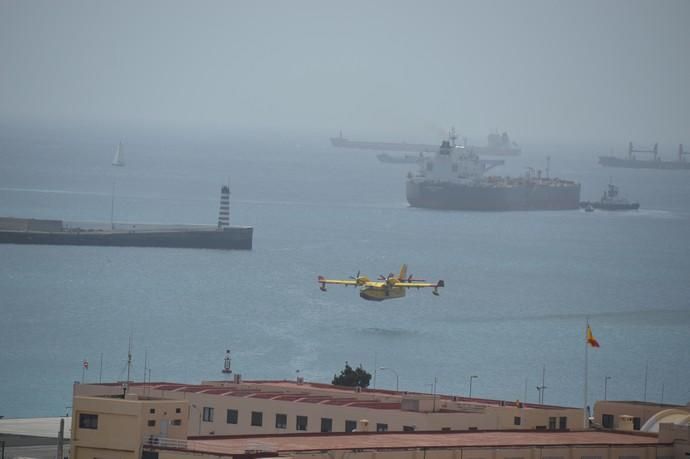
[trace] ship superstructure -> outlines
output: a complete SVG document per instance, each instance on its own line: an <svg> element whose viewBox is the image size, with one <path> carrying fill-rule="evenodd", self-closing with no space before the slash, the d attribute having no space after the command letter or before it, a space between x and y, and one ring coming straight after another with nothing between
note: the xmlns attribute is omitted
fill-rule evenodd
<svg viewBox="0 0 690 459"><path fill-rule="evenodd" d="M535 174L531 171L523 177L511 177L483 176L487 171L496 166L503 164L502 160L482 160L471 150L455 146L452 138L448 141L444 141L435 156L424 161L416 174L409 173L406 188L407 202L414 207L455 210L479 210L492 211L515 210L554 210L575 209L579 208L580 184L572 181L542 176L541 170Z"/></svg>

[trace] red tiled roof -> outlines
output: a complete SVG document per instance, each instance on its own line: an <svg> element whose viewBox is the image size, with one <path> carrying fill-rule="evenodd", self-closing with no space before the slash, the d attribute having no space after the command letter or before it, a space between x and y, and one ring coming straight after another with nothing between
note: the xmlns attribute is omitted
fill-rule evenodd
<svg viewBox="0 0 690 459"><path fill-rule="evenodd" d="M346 395L353 394L352 388L320 383L305 382L301 383L286 380L244 381L243 384L255 386L255 389L244 385L231 385L219 386L215 384L196 385L159 382L155 383L131 383L131 386L148 386L159 390L181 392L201 393L226 396L276 400L329 405L377 409L396 410L402 409L400 402L383 402L371 399L378 395L397 395L401 396L430 395L411 392L398 392L378 389L362 389L357 393L363 398L357 398ZM479 406L516 406L517 402L504 401L443 395L439 395L442 400L470 403ZM290 390L302 388L308 392L284 392L270 391L271 386L275 388L284 387ZM555 406L528 404L522 404L523 407L542 409L564 408ZM325 394L309 392L309 387L329 392ZM450 407L444 407L443 412L452 412L459 411ZM256 386L265 386L269 391L263 391L263 387Z"/></svg>

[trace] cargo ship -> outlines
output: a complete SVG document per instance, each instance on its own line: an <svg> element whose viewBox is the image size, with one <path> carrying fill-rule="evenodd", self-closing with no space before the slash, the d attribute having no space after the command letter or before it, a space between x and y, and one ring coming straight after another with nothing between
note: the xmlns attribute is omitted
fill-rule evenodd
<svg viewBox="0 0 690 459"><path fill-rule="evenodd" d="M639 149L634 148L631 141L628 148L628 157L602 156L599 157L599 164L608 167L635 168L675 170L690 170L690 162L686 158L690 153L684 149L682 144L679 145L677 160L662 160L658 155L658 144L654 144L653 148ZM653 154L652 159L638 159L633 153Z"/></svg>
<svg viewBox="0 0 690 459"><path fill-rule="evenodd" d="M579 209L581 185L573 181L547 177L549 173L547 165L546 177L542 177L541 170L534 175L533 171L522 177L501 177L493 176L485 177L484 173L496 165L503 164L500 160L480 160L474 151L452 145L452 137L450 141L444 141L433 158L425 160L416 174L409 173L406 185L406 195L408 203L413 207L453 210L500 211L519 210L566 210Z"/></svg>
<svg viewBox="0 0 690 459"><path fill-rule="evenodd" d="M218 225L182 225L114 224L112 220L108 228L100 228L96 225L89 225L77 223L68 225L61 220L0 217L0 243L17 244L68 245L95 246L142 247L190 248L201 249L231 249L252 250L253 228L245 226L229 226L229 186L223 186L221 190L221 200Z"/></svg>
<svg viewBox="0 0 690 459"><path fill-rule="evenodd" d="M341 131L338 137L334 137L330 139L331 143L334 147L345 148L369 150L390 151L398 151L418 153L436 152L439 145L397 142L354 141L344 138ZM474 151L477 155L498 156L515 156L520 154L521 150L517 143L511 141L507 133L502 134L494 133L489 134L487 140L487 145L483 146L473 146L469 145L457 146L457 148L463 148ZM450 137L455 137L454 129L451 128ZM398 161L383 161L386 162L400 162Z"/></svg>

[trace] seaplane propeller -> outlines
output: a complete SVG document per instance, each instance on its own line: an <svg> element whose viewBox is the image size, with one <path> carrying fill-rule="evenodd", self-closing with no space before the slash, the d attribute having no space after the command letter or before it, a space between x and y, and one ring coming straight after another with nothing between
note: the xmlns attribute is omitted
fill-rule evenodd
<svg viewBox="0 0 690 459"><path fill-rule="evenodd" d="M356 276L349 276L349 279L354 280L357 286L358 286L362 285L368 281L368 277L359 275L361 274L359 270L358 269Z"/></svg>

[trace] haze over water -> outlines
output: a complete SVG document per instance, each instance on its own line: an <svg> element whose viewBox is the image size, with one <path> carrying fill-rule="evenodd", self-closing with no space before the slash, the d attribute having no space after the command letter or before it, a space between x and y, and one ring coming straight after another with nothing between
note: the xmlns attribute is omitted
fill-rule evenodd
<svg viewBox="0 0 690 459"><path fill-rule="evenodd" d="M113 198L115 220L120 223L215 224L221 185L230 181L232 223L256 227L252 252L167 249L0 245L0 416L61 415L71 403L71 383L82 378L82 359L89 360L88 381L124 379L128 337L134 338L134 378L141 381L146 357L154 380L195 382L220 376L225 348L233 349L234 369L248 378L294 378L298 370L308 380L329 382L346 360L372 371L381 365L398 371L402 390L429 391L434 381L441 393L467 394L469 377L474 374L473 396L534 401L546 365L546 403L580 406L583 398L584 323L587 315L602 348L590 351L590 402L602 397L604 376L609 376L609 398L687 403L690 391L690 174L686 171L605 169L596 164L598 154L624 154L629 140L642 147L659 142L662 158L671 160L681 142L690 145L690 42L688 1L402 1L184 2L0 1L0 215L109 223ZM508 132L524 152L491 173L516 176L531 168L544 170L551 156L551 175L582 182L582 200L597 200L610 180L643 206L639 212L447 212L408 208L404 192L408 167L380 164L372 153L332 149L327 139L340 133L351 139L440 143L451 126L480 146L490 131ZM438 299L425 290L381 304L362 301L352 288L319 292L315 277L396 273L403 262L416 277L447 282ZM124 143L126 167L110 166L118 142ZM392 372L379 372L375 385L393 388Z"/></svg>
<svg viewBox="0 0 690 459"><path fill-rule="evenodd" d="M642 202L642 211L622 213L568 211L544 212L447 212L408 208L404 194L404 180L409 167L381 164L372 153L333 149L324 138L235 140L223 145L127 143L127 164L123 169L110 166L116 142L45 139L41 142L1 141L0 215L108 222L114 182L116 222L213 224L217 217L220 185L230 178L232 223L255 226L254 251L0 245L0 285L3 319L0 324L1 414L8 416L60 415L71 402L71 382L82 378L82 359L89 360L88 381L125 379L128 336L134 340L134 379L142 380L146 355L153 380L199 383L202 379L220 379L224 349L232 348L234 369L248 379L294 379L297 370L308 380L329 382L346 360L372 371L379 365L397 370L402 390L429 391L436 377L438 392L467 395L469 375L479 375L473 384L473 396L525 400L536 402L543 364L546 368L546 403L580 406L583 398L584 328L586 315L602 348L590 351L590 401L603 397L603 376L610 376L608 396L613 399L643 399L645 366L648 362L647 400L671 402L686 403L690 394L690 303L689 271L690 183L686 171L604 169L593 158L569 159L581 147L524 146L526 153L493 172L503 175L524 172L526 164L538 167L550 153L552 174L583 182L583 198L597 198L612 176L625 195ZM371 277L397 270L404 261L416 277L447 281L438 298L425 291L411 291L405 299L376 303L361 300L354 289L331 287L326 294L318 290L317 274L346 278L360 270ZM377 387L395 388L392 372L379 372Z"/></svg>

